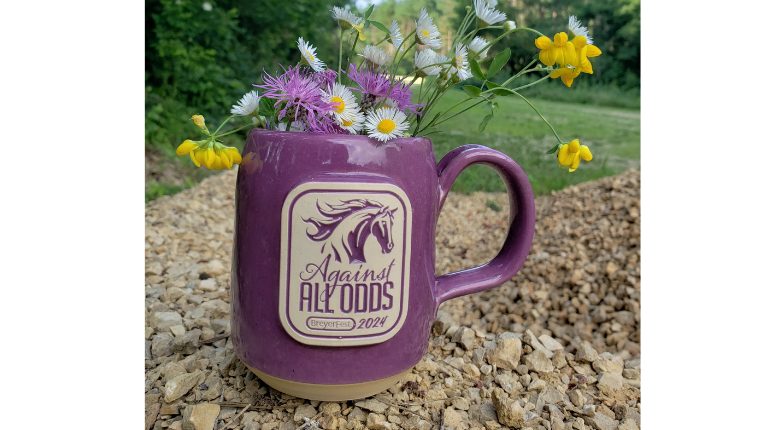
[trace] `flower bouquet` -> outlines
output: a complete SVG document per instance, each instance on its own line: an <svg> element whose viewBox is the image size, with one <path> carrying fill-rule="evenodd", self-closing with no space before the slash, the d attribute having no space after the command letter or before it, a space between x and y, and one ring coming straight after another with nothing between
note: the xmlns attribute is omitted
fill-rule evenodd
<svg viewBox="0 0 762 430"><path fill-rule="evenodd" d="M347 8L333 7L332 13L338 28L339 53L334 70L319 58L317 48L300 37L296 42L301 57L299 63L262 76L262 83L246 94L230 109L230 115L213 132L208 128L202 115L193 115L192 120L204 136L198 140L186 140L175 150L178 156L188 155L196 166L211 169L229 169L243 160L237 148L222 144L222 138L241 130L254 127L285 131L300 131L323 134L364 134L380 142L402 137L431 135L441 125L476 106L485 105L494 110L498 96L516 96L526 102L550 128L558 142L547 153L555 154L559 164L570 172L576 171L581 160L592 161L592 152L577 139L565 141L531 102L521 94L523 90L549 79L558 79L569 88L582 73L593 74L591 59L601 55L601 50L594 45L588 31L575 16L568 17L568 32L558 32L551 38L529 27L519 26L496 8L497 0L476 0L468 8L449 46L445 46L437 26L425 9L421 10L411 33L403 34L399 22L393 20L388 26L372 18L372 5L360 17ZM539 51L537 57L501 83L492 80L508 63L512 52L507 49L490 56L492 47L499 41L517 32L536 33L535 46ZM469 97L445 109L437 109L437 104L445 93L455 87L461 87ZM538 73L538 79L520 86L512 85L518 77ZM384 37L374 41L368 35L370 27L379 30ZM496 29L502 30L501 34L490 37L481 32ZM481 131L493 116L491 111L480 124ZM224 127L243 119L245 123L237 127Z"/></svg>

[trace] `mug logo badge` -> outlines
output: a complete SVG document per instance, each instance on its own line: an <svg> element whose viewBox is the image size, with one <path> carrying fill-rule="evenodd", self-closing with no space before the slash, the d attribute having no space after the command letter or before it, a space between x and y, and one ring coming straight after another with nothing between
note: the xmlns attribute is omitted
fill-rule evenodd
<svg viewBox="0 0 762 430"><path fill-rule="evenodd" d="M309 218L304 220L318 229L313 233L307 232L307 236L314 241L325 241L321 248L324 253L327 247L333 255L335 262L366 263L364 248L365 243L371 235L377 239L381 247L382 254L392 252L394 244L391 234L396 208L392 209L377 202L365 199L353 199L335 204L326 203L322 208L319 200L316 206L317 212L323 217Z"/></svg>
<svg viewBox="0 0 762 430"><path fill-rule="evenodd" d="M403 325L408 309L412 209L408 197L400 188L390 184L330 182L311 182L300 185L290 192L284 203L282 217L279 315L283 327L294 339L305 344L329 346L350 346L380 343L394 336Z"/></svg>

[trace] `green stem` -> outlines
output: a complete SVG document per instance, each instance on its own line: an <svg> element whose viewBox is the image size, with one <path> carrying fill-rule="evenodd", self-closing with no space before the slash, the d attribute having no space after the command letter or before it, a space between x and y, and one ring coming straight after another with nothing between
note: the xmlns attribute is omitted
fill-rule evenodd
<svg viewBox="0 0 762 430"><path fill-rule="evenodd" d="M216 135L223 126L235 116L236 115L230 115L219 125L212 135Z"/></svg>
<svg viewBox="0 0 762 430"><path fill-rule="evenodd" d="M512 89L507 89L508 91L524 100L535 112L546 124L551 130L560 144L564 144L562 140L559 136L555 129L550 123L539 111L531 102L522 95Z"/></svg>
<svg viewBox="0 0 762 430"><path fill-rule="evenodd" d="M214 138L219 138L233 134L237 132L253 126L253 124L247 124L249 125L245 125L233 130L231 130L222 134L218 135L215 134Z"/></svg>
<svg viewBox="0 0 762 430"><path fill-rule="evenodd" d="M337 68L338 75L338 83L341 84L342 74L342 58L343 52L342 54L343 46L343 36L344 30L340 25L339 28L339 46L338 69Z"/></svg>
<svg viewBox="0 0 762 430"><path fill-rule="evenodd" d="M534 29L526 27L519 27L513 30L514 31L521 31L521 30L525 31L529 31L534 33L538 35L539 36L545 36L544 34Z"/></svg>
<svg viewBox="0 0 762 430"><path fill-rule="evenodd" d="M549 76L551 75L547 75L529 84L514 88L510 89L513 91L517 91L525 89L537 84L551 77Z"/></svg>

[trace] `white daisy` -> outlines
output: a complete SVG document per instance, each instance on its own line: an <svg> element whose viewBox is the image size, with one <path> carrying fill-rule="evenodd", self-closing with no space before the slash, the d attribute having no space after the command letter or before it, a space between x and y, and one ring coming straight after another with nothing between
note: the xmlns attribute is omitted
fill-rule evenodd
<svg viewBox="0 0 762 430"><path fill-rule="evenodd" d="M347 130L352 134L356 134L360 132L364 129L366 119L364 114L359 110L355 116L337 120L337 124L343 129Z"/></svg>
<svg viewBox="0 0 762 430"><path fill-rule="evenodd" d="M487 55L488 47L488 42L480 36L476 36L469 44L468 48L474 55L478 55L480 60L486 59Z"/></svg>
<svg viewBox="0 0 762 430"><path fill-rule="evenodd" d="M326 67L325 63L316 57L316 48L308 42L304 41L303 37L299 37L297 45L301 53L302 57L310 66L314 70L318 72L322 72Z"/></svg>
<svg viewBox="0 0 762 430"><path fill-rule="evenodd" d="M400 29L398 22L395 20L393 20L389 29L390 31L391 42L395 48L395 49L399 49L403 41L403 36Z"/></svg>
<svg viewBox="0 0 762 430"><path fill-rule="evenodd" d="M334 19L338 22L342 29L347 30L351 28L355 25L359 25L362 21L362 19L353 14L349 9L349 5L342 8L334 6L331 12Z"/></svg>
<svg viewBox="0 0 762 430"><path fill-rule="evenodd" d="M391 139L399 137L410 127L406 120L406 116L400 110L396 109L383 107L376 110L368 114L365 123L365 127L370 137L385 142Z"/></svg>
<svg viewBox="0 0 762 430"><path fill-rule="evenodd" d="M505 21L507 18L506 14L495 9L489 3L484 0L474 0L474 4L475 12L476 16L486 25L493 25Z"/></svg>
<svg viewBox="0 0 762 430"><path fill-rule="evenodd" d="M260 98L257 91L252 91L243 95L243 96L238 102L238 103L231 108L230 113L233 115L244 116L248 116L256 113L259 106L259 102Z"/></svg>
<svg viewBox="0 0 762 430"><path fill-rule="evenodd" d="M415 53L414 62L417 76L421 77L426 76L432 76L437 75L441 72L442 68L438 63L446 62L447 58L435 53L431 48L426 48Z"/></svg>
<svg viewBox="0 0 762 430"><path fill-rule="evenodd" d="M593 44L593 40L589 33L588 28L582 25L581 21L577 17L573 15L569 17L568 26L569 30L575 36L582 36L586 38L588 44Z"/></svg>
<svg viewBox="0 0 762 430"><path fill-rule="evenodd" d="M383 49L377 46L371 45L366 45L363 50L363 52L359 54L361 56L372 63L377 65L382 66L386 65L391 59L387 52Z"/></svg>
<svg viewBox="0 0 762 430"><path fill-rule="evenodd" d="M425 8L421 9L419 17L416 23L416 38L418 43L431 48L437 49L441 47L440 33L437 27L429 16Z"/></svg>
<svg viewBox="0 0 762 430"><path fill-rule="evenodd" d="M323 99L326 103L330 103L333 107L332 108L333 114L339 124L341 120L355 118L360 111L358 104L354 95L347 87L341 84L334 83L327 92L323 91Z"/></svg>
<svg viewBox="0 0 762 430"><path fill-rule="evenodd" d="M468 52L467 48L460 43L457 43L455 50L455 54L453 58L453 65L455 68L455 72L460 80L461 81L465 80L471 77L472 75L468 61Z"/></svg>

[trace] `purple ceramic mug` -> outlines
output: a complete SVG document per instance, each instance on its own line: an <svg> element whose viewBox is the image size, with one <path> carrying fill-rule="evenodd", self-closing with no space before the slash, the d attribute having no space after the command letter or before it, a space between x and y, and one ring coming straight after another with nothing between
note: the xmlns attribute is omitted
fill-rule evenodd
<svg viewBox="0 0 762 430"><path fill-rule="evenodd" d="M519 165L501 152L478 145L466 145L453 150L436 163L431 142L425 138L399 138L383 144L364 136L333 135L255 130L248 137L237 179L235 234L232 277L232 338L239 358L267 384L287 394L315 400L346 400L370 396L395 384L427 351L430 330L438 307L444 300L498 286L518 272L530 249L535 219L533 195L527 177ZM512 199L513 222L501 251L491 262L474 268L440 276L435 275L435 227L440 210L458 173L475 162L490 165L504 177Z"/></svg>

